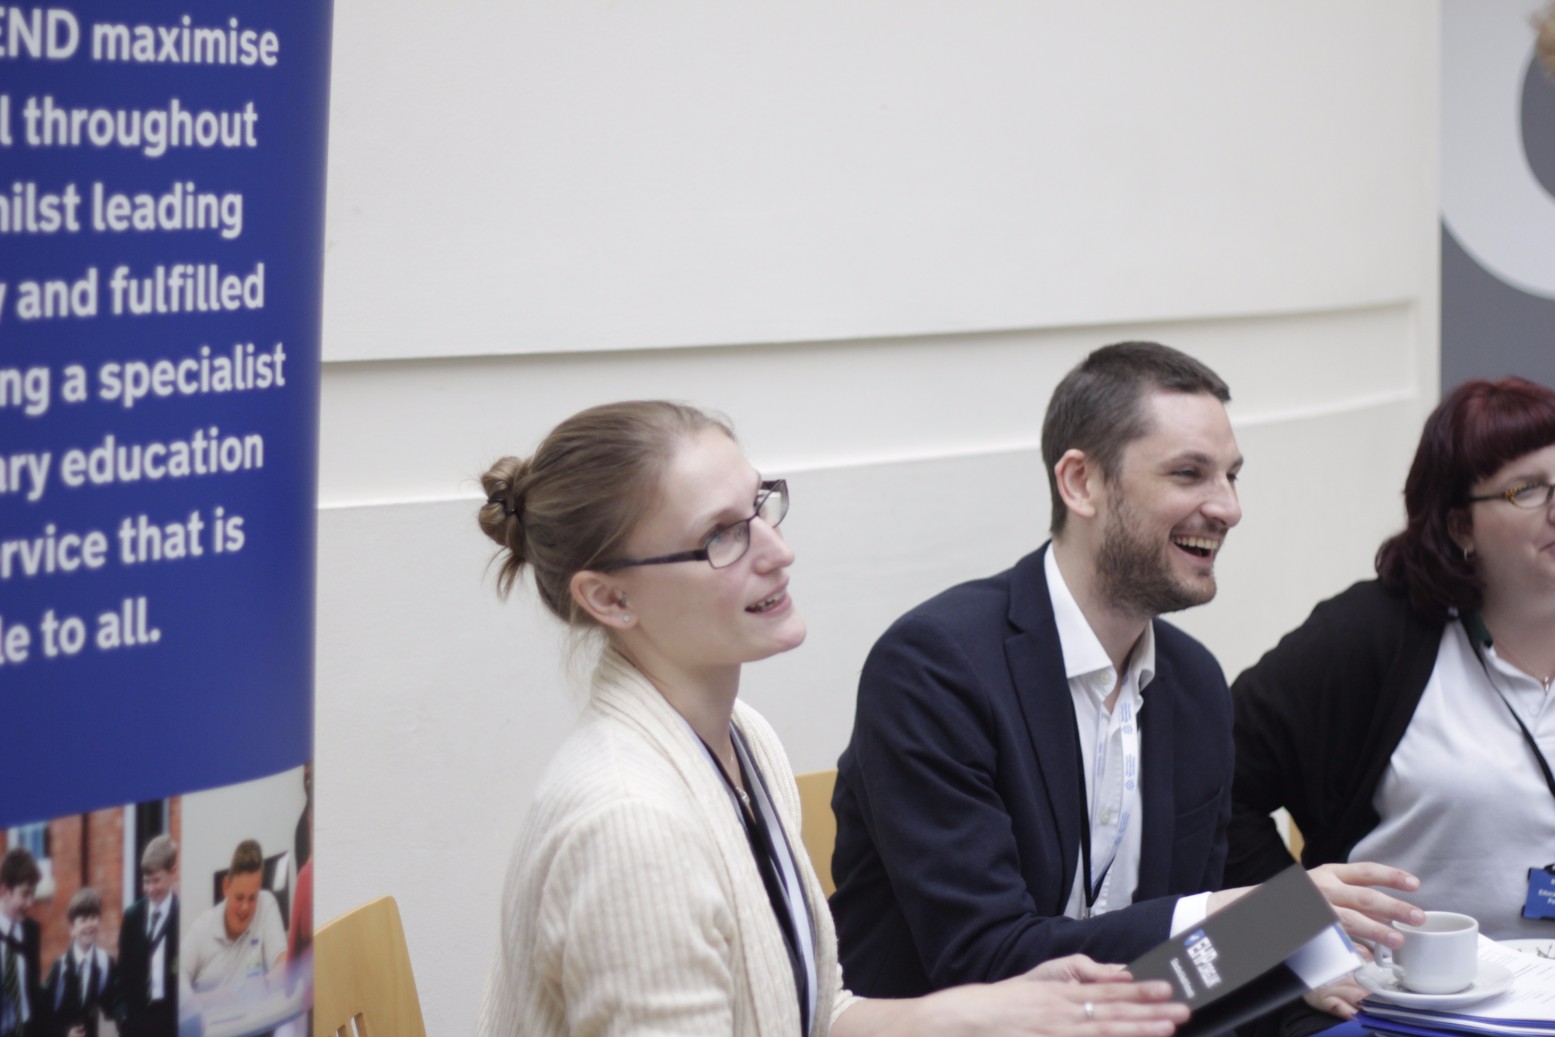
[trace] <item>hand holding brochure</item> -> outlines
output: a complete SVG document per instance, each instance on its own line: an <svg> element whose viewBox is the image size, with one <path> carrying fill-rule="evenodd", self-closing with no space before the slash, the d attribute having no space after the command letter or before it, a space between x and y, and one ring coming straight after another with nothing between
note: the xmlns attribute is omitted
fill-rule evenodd
<svg viewBox="0 0 1555 1037"><path fill-rule="evenodd" d="M1202 925L1169 939L1128 966L1135 979L1164 979L1173 985L1175 998L1188 1004L1194 1014L1177 1032L1180 1037L1205 1037L1225 1031L1294 1000L1307 990L1339 978L1362 964L1326 900L1300 865L1293 865L1222 910L1207 917Z"/></svg>

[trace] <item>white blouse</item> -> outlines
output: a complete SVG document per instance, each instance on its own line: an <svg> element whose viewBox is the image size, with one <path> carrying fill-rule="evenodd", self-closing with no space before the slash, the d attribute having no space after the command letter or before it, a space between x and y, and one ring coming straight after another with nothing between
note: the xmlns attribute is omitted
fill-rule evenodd
<svg viewBox="0 0 1555 1037"><path fill-rule="evenodd" d="M1523 919L1528 869L1555 863L1555 800L1531 750L1506 705L1515 708L1551 766L1555 769L1555 698L1536 681L1485 648L1482 665L1461 622L1451 622L1444 630L1435 666L1412 719L1378 787L1373 803L1382 822L1352 848L1350 861L1378 861L1402 867L1421 878L1420 891L1402 897L1425 909L1454 910L1478 918L1483 934L1498 939L1555 938L1555 922Z"/></svg>

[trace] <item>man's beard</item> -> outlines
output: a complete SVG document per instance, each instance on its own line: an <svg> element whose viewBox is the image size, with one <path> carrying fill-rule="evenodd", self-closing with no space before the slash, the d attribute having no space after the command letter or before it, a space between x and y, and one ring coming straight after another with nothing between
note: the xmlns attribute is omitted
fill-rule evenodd
<svg viewBox="0 0 1555 1037"><path fill-rule="evenodd" d="M1114 506L1107 520L1101 547L1096 562L1100 594L1107 605L1122 612L1148 618L1206 603L1214 597L1217 588L1211 575L1207 586L1188 584L1177 578L1161 544L1151 541L1140 535L1135 513L1125 497L1115 487L1113 496Z"/></svg>

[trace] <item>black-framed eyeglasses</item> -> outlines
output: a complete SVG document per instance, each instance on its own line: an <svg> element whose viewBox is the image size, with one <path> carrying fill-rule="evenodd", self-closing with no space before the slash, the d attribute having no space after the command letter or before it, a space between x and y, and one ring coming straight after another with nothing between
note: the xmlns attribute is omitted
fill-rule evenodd
<svg viewBox="0 0 1555 1037"><path fill-rule="evenodd" d="M732 565L746 554L750 545L750 523L758 517L774 528L780 525L789 510L789 495L785 479L760 482L752 515L740 521L716 529L707 537L702 548L643 559L613 561L596 567L598 571L609 572L629 567L695 561L707 561L713 569L719 569Z"/></svg>
<svg viewBox="0 0 1555 1037"><path fill-rule="evenodd" d="M1555 498L1555 484L1543 483L1523 483L1493 494L1469 497L1469 502L1506 501L1521 509L1532 511L1548 507Z"/></svg>

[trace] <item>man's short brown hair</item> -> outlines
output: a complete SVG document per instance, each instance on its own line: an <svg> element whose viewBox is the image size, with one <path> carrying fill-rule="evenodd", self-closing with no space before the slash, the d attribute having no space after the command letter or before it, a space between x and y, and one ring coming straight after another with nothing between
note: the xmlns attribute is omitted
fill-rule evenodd
<svg viewBox="0 0 1555 1037"><path fill-rule="evenodd" d="M264 862L263 852L259 842L249 838L239 843L233 854L229 872L229 878L234 878L238 875L263 871Z"/></svg>
<svg viewBox="0 0 1555 1037"><path fill-rule="evenodd" d="M1222 403L1230 402L1230 392L1224 381L1202 362L1169 346L1147 341L1128 341L1097 348L1063 378L1053 393L1043 423L1041 447L1051 495L1051 531L1056 535L1063 530L1068 511L1057 487L1056 464L1068 450L1078 449L1096 462L1105 478L1116 479L1126 444L1149 433L1145 396L1156 391L1209 394Z"/></svg>

